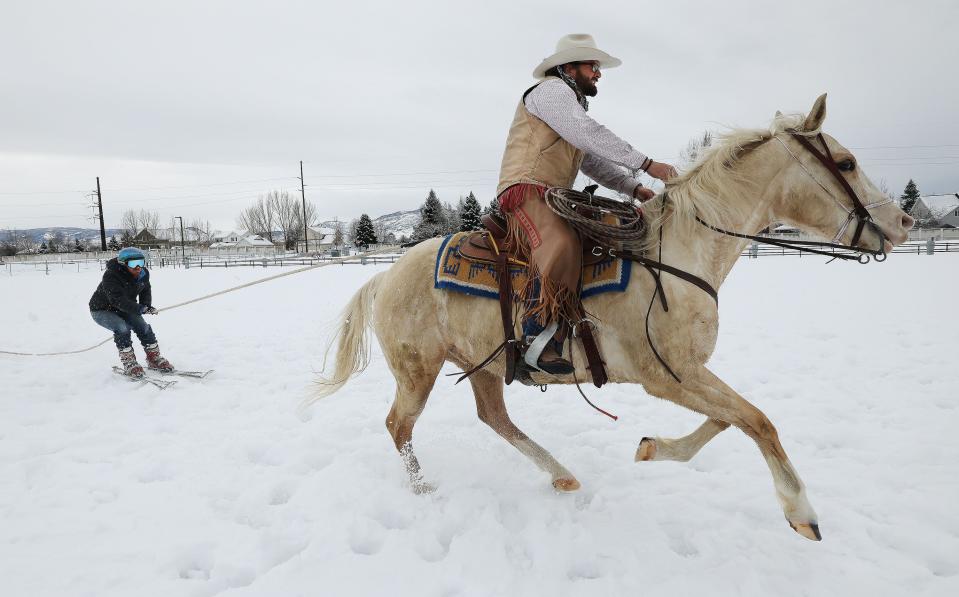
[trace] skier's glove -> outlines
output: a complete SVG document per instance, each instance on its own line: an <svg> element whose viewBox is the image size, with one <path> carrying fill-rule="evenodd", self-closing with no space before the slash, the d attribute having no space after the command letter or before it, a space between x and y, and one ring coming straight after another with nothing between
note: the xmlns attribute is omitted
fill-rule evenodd
<svg viewBox="0 0 959 597"><path fill-rule="evenodd" d="M156 314L159 312L155 308L151 306L146 306L144 305L140 307L141 314Z"/></svg>

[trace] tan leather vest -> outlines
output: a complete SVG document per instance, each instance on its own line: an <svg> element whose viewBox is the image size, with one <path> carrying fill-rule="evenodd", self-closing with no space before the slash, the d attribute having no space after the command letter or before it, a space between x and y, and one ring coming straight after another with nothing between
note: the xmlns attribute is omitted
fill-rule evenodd
<svg viewBox="0 0 959 597"><path fill-rule="evenodd" d="M518 183L531 183L544 186L568 188L572 186L578 173L585 154L560 136L543 121L531 114L525 107L525 98L535 85L524 93L517 108L509 132L502 162L499 181L497 188L497 196L507 188ZM547 77L545 81L557 77Z"/></svg>

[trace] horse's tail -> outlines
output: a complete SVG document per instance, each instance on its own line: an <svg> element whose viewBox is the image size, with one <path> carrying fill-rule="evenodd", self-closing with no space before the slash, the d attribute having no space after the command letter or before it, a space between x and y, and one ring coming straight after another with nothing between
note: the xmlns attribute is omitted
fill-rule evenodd
<svg viewBox="0 0 959 597"><path fill-rule="evenodd" d="M337 323L336 331L324 353L323 370L325 372L329 354L338 337L335 366L331 376L320 375L317 381L317 391L303 402L302 409L339 390L350 378L366 369L370 361L370 329L372 325L372 305L375 294L383 273L379 273L358 290L343 311Z"/></svg>

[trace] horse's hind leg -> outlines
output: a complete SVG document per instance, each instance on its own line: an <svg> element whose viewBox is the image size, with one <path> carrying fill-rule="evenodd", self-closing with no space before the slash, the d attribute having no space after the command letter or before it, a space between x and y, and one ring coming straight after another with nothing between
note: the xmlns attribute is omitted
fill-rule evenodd
<svg viewBox="0 0 959 597"><path fill-rule="evenodd" d="M657 395L710 417L736 426L753 439L759 448L772 474L777 495L788 523L798 533L809 539L821 540L817 515L807 498L805 487L788 458L780 442L775 427L761 411L729 387L705 367L701 367L696 375L687 377L682 384L676 384Z"/></svg>
<svg viewBox="0 0 959 597"><path fill-rule="evenodd" d="M469 377L475 395L478 417L544 471L550 474L553 487L560 491L573 491L579 489L580 484L570 472L551 456L552 455L517 428L508 415L503 396L504 380L489 372L480 369Z"/></svg>
<svg viewBox="0 0 959 597"><path fill-rule="evenodd" d="M443 363L442 355L431 359L425 358L422 352L415 350L405 350L403 355L392 355L386 350L386 356L397 382L395 398L386 420L386 426L403 461L410 478L411 485L415 492L422 493L431 491L433 487L424 482L420 467L412 447L412 433L416 420L422 412ZM393 356L403 358L389 358Z"/></svg>
<svg viewBox="0 0 959 597"><path fill-rule="evenodd" d="M657 437L646 437L641 440L635 456L635 461L668 460L686 462L696 455L701 448L721 432L728 428L730 424L717 419L709 418L701 426L691 433L680 438L672 439Z"/></svg>

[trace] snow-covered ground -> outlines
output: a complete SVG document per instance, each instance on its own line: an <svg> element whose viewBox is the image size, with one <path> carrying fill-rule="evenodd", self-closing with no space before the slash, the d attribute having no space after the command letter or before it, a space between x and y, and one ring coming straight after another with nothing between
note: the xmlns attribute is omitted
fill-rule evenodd
<svg viewBox="0 0 959 597"><path fill-rule="evenodd" d="M711 368L770 416L819 513L823 542L809 542L789 529L773 494L770 475L756 447L737 429L722 434L689 463L633 463L633 453L643 435L681 436L702 422L699 416L646 396L640 387L616 386L586 392L621 419L614 423L586 406L572 388L508 388L507 399L514 421L576 474L584 489L571 495L553 493L546 476L478 420L468 386L441 377L414 434L417 452L428 479L439 487L434 495L413 495L384 426L394 385L381 357L340 393L318 404L306 422L295 414L319 367L329 322L357 287L384 266L333 266L287 277L155 316L152 321L165 354L181 368L216 368L206 380L183 380L166 392L136 385L109 373L117 357L112 343L79 355L41 358L0 356L0 595L7 597L63 596L350 595L426 597L436 595L959 595L959 402L957 394L959 255L893 255L885 264L824 263L820 258L773 257L741 261L721 291L721 333ZM0 275L0 350L41 352L80 349L109 336L88 317L86 303L100 276L99 270ZM165 269L153 272L155 304L161 307L279 272L275 269Z"/></svg>

